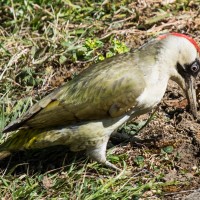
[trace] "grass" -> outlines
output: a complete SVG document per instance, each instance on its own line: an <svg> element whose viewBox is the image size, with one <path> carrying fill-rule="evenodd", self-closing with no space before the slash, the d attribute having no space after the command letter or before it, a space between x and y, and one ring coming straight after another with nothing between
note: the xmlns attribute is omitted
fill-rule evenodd
<svg viewBox="0 0 200 200"><path fill-rule="evenodd" d="M93 62L97 62L117 54L129 51L129 49L138 47L148 39L160 33L171 31L188 32L198 36L198 29L191 25L189 19L186 24L182 22L175 27L169 21L191 10L195 12L199 1L178 1L174 3L165 5L151 1L146 6L139 2L126 0L109 2L105 1L80 0L72 1L56 0L52 2L47 0L1 0L0 5L0 97L0 132L5 125L21 116L27 109L55 88L70 80ZM164 150L160 152L139 148L134 156L125 151L131 151L129 146L122 147L118 146L110 149L108 159L125 170L118 174L96 163L90 162L82 155L69 154L63 147L17 153L0 164L0 198L5 199L84 199L128 199L162 198L164 187L182 184L175 181L166 182L163 178L165 171L173 166L177 157L172 157L171 152ZM133 125L122 127L123 131L132 133L139 128ZM8 136L0 133L0 142L4 141ZM131 171L135 174L126 174L125 171ZM163 23L169 24L163 27ZM141 122L138 127L145 123Z"/></svg>
<svg viewBox="0 0 200 200"><path fill-rule="evenodd" d="M93 163L89 164L86 160L78 161L76 160L68 166L63 166L59 168L47 171L45 173L37 172L31 175L28 163L21 163L13 169L9 170L6 175L1 176L0 180L1 190L1 195L8 199L37 199L48 198L55 199L59 198L64 199L105 199L107 196L110 199L136 199L146 191L152 191L153 194L157 194L161 193L160 187L161 188L168 185L176 185L176 182L172 182L164 183L163 181L159 181L159 177L152 177L149 173L138 166L141 171L134 175L126 175L127 171L124 171L118 174L113 173L111 170L104 168ZM24 166L27 170L21 170L21 173L17 175L12 173L18 168Z"/></svg>

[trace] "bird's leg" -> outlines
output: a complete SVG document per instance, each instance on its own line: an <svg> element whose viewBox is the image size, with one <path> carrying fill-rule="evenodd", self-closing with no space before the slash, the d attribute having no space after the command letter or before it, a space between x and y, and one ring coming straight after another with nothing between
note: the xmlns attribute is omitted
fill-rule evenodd
<svg viewBox="0 0 200 200"><path fill-rule="evenodd" d="M107 162L106 155L106 151L107 143L109 138L106 138L108 139L101 144L95 147L88 148L86 151L87 155L94 160L104 165L117 171L121 171L122 170L118 168L113 164L108 161Z"/></svg>

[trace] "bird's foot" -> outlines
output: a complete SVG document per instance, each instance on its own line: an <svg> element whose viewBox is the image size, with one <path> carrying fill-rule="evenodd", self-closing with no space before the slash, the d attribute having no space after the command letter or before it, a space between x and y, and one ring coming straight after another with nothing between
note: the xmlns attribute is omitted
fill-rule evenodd
<svg viewBox="0 0 200 200"><path fill-rule="evenodd" d="M120 174L127 175L129 175L133 173L129 171L128 171L124 168L125 169L121 169L116 166L110 162L106 159L106 151L107 143L109 138L108 138L105 140L100 144L94 147L88 148L86 151L87 155L92 159L105 166L118 172L120 172ZM126 138L127 140L127 135Z"/></svg>
<svg viewBox="0 0 200 200"><path fill-rule="evenodd" d="M86 152L88 156L99 163L103 164L104 166L108 166L107 167L121 172L122 170L117 167L113 164L108 161L107 162L106 155L106 149L108 138L107 140L102 143L102 144L95 147L89 148L88 148Z"/></svg>
<svg viewBox="0 0 200 200"><path fill-rule="evenodd" d="M103 164L107 167L115 170L119 172L123 172L122 171L121 169L117 167L113 164L106 160L104 163L101 164Z"/></svg>

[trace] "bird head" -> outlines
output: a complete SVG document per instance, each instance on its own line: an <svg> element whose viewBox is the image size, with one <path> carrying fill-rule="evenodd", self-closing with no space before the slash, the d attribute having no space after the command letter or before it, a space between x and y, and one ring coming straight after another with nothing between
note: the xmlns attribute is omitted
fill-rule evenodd
<svg viewBox="0 0 200 200"><path fill-rule="evenodd" d="M166 62L171 63L170 74L171 79L178 83L184 91L188 100L192 114L196 119L198 116L197 109L196 88L196 84L195 80L198 75L200 71L200 57L199 59L200 48L196 42L190 37L186 35L178 33L169 33L171 34L162 35L157 38L165 45L163 45L166 49L164 57L165 57L165 62L167 58L172 58Z"/></svg>

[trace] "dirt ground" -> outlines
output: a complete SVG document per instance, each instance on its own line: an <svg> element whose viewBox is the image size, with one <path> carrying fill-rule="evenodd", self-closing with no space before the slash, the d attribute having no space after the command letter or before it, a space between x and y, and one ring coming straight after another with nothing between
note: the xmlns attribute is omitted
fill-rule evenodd
<svg viewBox="0 0 200 200"><path fill-rule="evenodd" d="M147 170L148 173L152 173L152 177L157 175L154 169L158 168L159 174L162 170L163 174L162 179L168 182L177 182L177 185L163 187L164 195L162 198L167 200L176 199L188 199L186 200L200 199L200 192L198 191L200 182L199 170L200 162L200 126L199 119L194 119L187 109L187 101L182 94L182 92L178 86L172 82L170 82L165 96L156 113L154 118L138 135L131 143L132 149L128 148L121 148L120 153L124 152L128 152L129 161L128 165L135 166L134 158L141 155L145 158L145 162L142 168ZM138 120L142 120L147 119L150 115L143 115ZM138 173L141 169L137 167L133 173ZM197 91L198 103L199 101L199 86ZM153 194L150 198L148 192L147 193L148 198L153 199Z"/></svg>

